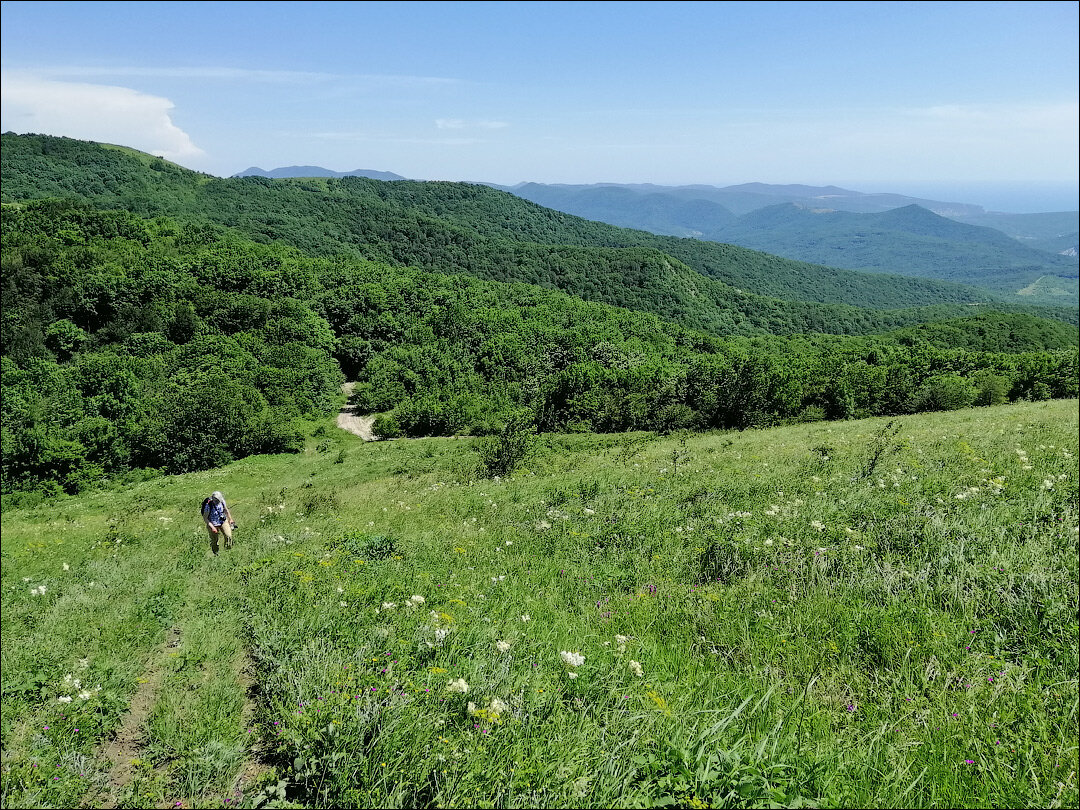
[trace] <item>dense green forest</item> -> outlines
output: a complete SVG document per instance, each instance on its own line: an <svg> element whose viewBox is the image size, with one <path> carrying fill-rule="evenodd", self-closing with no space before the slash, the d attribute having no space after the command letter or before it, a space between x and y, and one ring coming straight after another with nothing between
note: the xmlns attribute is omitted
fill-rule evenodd
<svg viewBox="0 0 1080 810"><path fill-rule="evenodd" d="M314 257L352 256L442 272L459 272L490 280L524 282L561 290L581 298L649 311L692 327L725 333L739 330L743 322L774 332L822 331L866 333L906 324L869 315L857 308L898 309L934 306L932 312L908 315L907 324L963 314L966 304L1004 301L991 292L935 280L854 272L789 260L730 245L655 235L593 222L541 207L508 193L480 185L438 182L384 182L357 177L274 180L258 177L220 179L192 172L147 155L70 139L3 134L3 201L72 196L102 208L119 208L146 216L161 215L234 227L258 242L283 241ZM1075 310L1030 310L1035 313L1075 320ZM940 304L954 307L943 315Z"/></svg>
<svg viewBox="0 0 1080 810"><path fill-rule="evenodd" d="M55 200L2 207L3 491L75 492L113 477L205 469L248 454L296 450L301 446L305 419L333 411L343 379L357 380L356 405L383 414L377 425L382 436L501 432L510 423L522 430L597 431L738 428L804 420L932 410L1077 395L1077 332L1073 326L1028 315L993 313L861 337L814 334L779 336L744 320L741 335L698 331L648 313L586 301L535 285L494 281L348 257L314 258L282 243L259 244L231 229Z"/></svg>

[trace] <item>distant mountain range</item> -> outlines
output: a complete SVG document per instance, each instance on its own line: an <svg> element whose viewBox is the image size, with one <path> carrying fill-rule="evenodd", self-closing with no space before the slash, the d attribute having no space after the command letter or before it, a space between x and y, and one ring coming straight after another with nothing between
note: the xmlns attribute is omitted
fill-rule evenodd
<svg viewBox="0 0 1080 810"><path fill-rule="evenodd" d="M583 216L593 213L642 220L635 210L652 214L651 229L665 228L664 234L713 239L717 238L715 224L725 225L739 217L759 209L785 203L793 204L813 212L879 213L916 204L940 216L969 224L993 227L1036 248L1047 249L1041 242L1056 239L1076 240L1080 227L1080 211L1027 214L990 212L978 205L955 202L946 202L889 193L865 193L832 186L776 185L753 183L720 188L702 185L672 187L644 184L551 185L534 183L524 183L514 186L496 186L543 205ZM697 203L692 209L684 207L687 202ZM628 223L624 227L644 227Z"/></svg>
<svg viewBox="0 0 1080 810"><path fill-rule="evenodd" d="M733 244L792 259L841 268L947 280L1046 302L1077 303L1080 212L1031 214L989 212L979 205L931 200L890 193L864 193L833 186L743 184L721 188L705 185L671 187L649 184L554 185L527 183L510 186L481 183L549 208L599 222L664 235ZM275 178L359 176L403 181L401 175L367 170L339 173L317 167L285 167L268 172L252 168L240 174Z"/></svg>
<svg viewBox="0 0 1080 810"><path fill-rule="evenodd" d="M723 228L716 240L800 260L831 266L949 280L1006 292L1066 298L1076 297L1078 263L1075 256L1056 255L1032 248L994 228L963 223L936 214L915 204L879 213L856 214L851 212L810 210L790 202L752 211Z"/></svg>
<svg viewBox="0 0 1080 810"><path fill-rule="evenodd" d="M582 194L589 195L594 192L613 189L621 189L643 196L660 195L685 200L704 200L720 205L736 216L779 203L790 202L813 208L822 208L860 213L873 213L913 204L919 205L943 216L957 217L982 215L986 213L982 206L955 202L944 202L889 193L865 193L832 186L819 187L795 184L783 185L751 183L722 187L706 185L668 186L649 184L597 184L575 185L524 183L504 189L526 196L533 194L548 194L572 198Z"/></svg>
<svg viewBox="0 0 1080 810"><path fill-rule="evenodd" d="M258 167L251 167L232 176L237 177L259 176L272 179L304 177L317 177L340 178L351 176L387 181L405 180L406 178L395 173L364 169L358 169L347 172L339 172L315 166L289 166L266 171Z"/></svg>

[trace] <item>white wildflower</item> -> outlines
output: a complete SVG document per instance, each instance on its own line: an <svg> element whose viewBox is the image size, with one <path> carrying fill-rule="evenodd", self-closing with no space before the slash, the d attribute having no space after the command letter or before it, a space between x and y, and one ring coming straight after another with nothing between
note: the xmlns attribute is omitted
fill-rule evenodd
<svg viewBox="0 0 1080 810"><path fill-rule="evenodd" d="M575 672L570 671L572 672L568 672L568 677L571 679L576 679L579 675Z"/></svg>
<svg viewBox="0 0 1080 810"><path fill-rule="evenodd" d="M643 669L640 663L634 660L630 660L628 665L633 674L639 678L643 677Z"/></svg>
<svg viewBox="0 0 1080 810"><path fill-rule="evenodd" d="M64 562L62 566L63 571L65 571L65 572L70 570L70 565L66 562Z"/></svg>
<svg viewBox="0 0 1080 810"><path fill-rule="evenodd" d="M499 652L505 653L509 651L511 647L510 641L501 640L496 642L496 647Z"/></svg>
<svg viewBox="0 0 1080 810"><path fill-rule="evenodd" d="M70 703L73 698L69 695L62 695L57 698L58 702L65 703Z"/></svg>
<svg viewBox="0 0 1080 810"><path fill-rule="evenodd" d="M574 667L580 666L585 662L585 657L579 653L567 651L561 651L560 654L561 659L568 665Z"/></svg>
<svg viewBox="0 0 1080 810"><path fill-rule="evenodd" d="M583 511L584 515L591 516L595 514L595 510L593 510L589 508L585 508Z"/></svg>
<svg viewBox="0 0 1080 810"><path fill-rule="evenodd" d="M396 607L396 603L390 602L386 602L382 603L382 610L391 610Z"/></svg>
<svg viewBox="0 0 1080 810"><path fill-rule="evenodd" d="M815 520L811 522L810 526L820 532L825 530L825 526L821 521Z"/></svg>
<svg viewBox="0 0 1080 810"><path fill-rule="evenodd" d="M93 693L89 690L83 690L78 693L78 697L82 700L87 700L92 697Z"/></svg>
<svg viewBox="0 0 1080 810"><path fill-rule="evenodd" d="M463 678L457 678L459 679L447 681L446 691L453 693L459 693L464 694L468 692L469 686Z"/></svg>
<svg viewBox="0 0 1080 810"><path fill-rule="evenodd" d="M530 617L529 614L523 614L520 618L523 623L530 621Z"/></svg>

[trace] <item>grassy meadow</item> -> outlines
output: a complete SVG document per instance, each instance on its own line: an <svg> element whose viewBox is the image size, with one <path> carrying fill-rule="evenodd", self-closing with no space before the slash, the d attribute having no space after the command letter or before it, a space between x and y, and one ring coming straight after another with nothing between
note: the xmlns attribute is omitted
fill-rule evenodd
<svg viewBox="0 0 1080 810"><path fill-rule="evenodd" d="M1062 400L913 416L692 435L545 435L513 476L481 477L474 438L365 442L326 423L298 455L256 456L210 472L149 479L109 491L22 506L5 503L2 518L2 802L4 807L761 807L1076 807L1078 803L1078 403ZM234 548L212 557L197 508L215 488L224 491L239 527Z"/></svg>

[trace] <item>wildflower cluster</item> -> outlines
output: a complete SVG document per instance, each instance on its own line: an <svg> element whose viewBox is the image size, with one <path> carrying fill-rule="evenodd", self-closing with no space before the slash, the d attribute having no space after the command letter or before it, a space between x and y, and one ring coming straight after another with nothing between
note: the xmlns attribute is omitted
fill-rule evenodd
<svg viewBox="0 0 1080 810"><path fill-rule="evenodd" d="M102 687L99 685L92 688L84 686L81 679L73 674L69 673L59 682L57 702L66 704L70 703L75 699L86 701L101 691ZM79 663L79 671L87 668L89 664L88 659L81 659Z"/></svg>
<svg viewBox="0 0 1080 810"><path fill-rule="evenodd" d="M465 694L469 691L469 686L463 678L449 680L445 689L445 692Z"/></svg>
<svg viewBox="0 0 1080 810"><path fill-rule="evenodd" d="M570 679L574 679L578 677L578 673L573 669L584 664L585 656L577 652L565 651L560 651L560 657L566 666L570 668L567 674Z"/></svg>
<svg viewBox="0 0 1080 810"><path fill-rule="evenodd" d="M501 723L503 714L508 713L510 709L509 705L497 697L491 696L486 707L481 708L472 702L468 703L467 710L470 715L492 723Z"/></svg>

